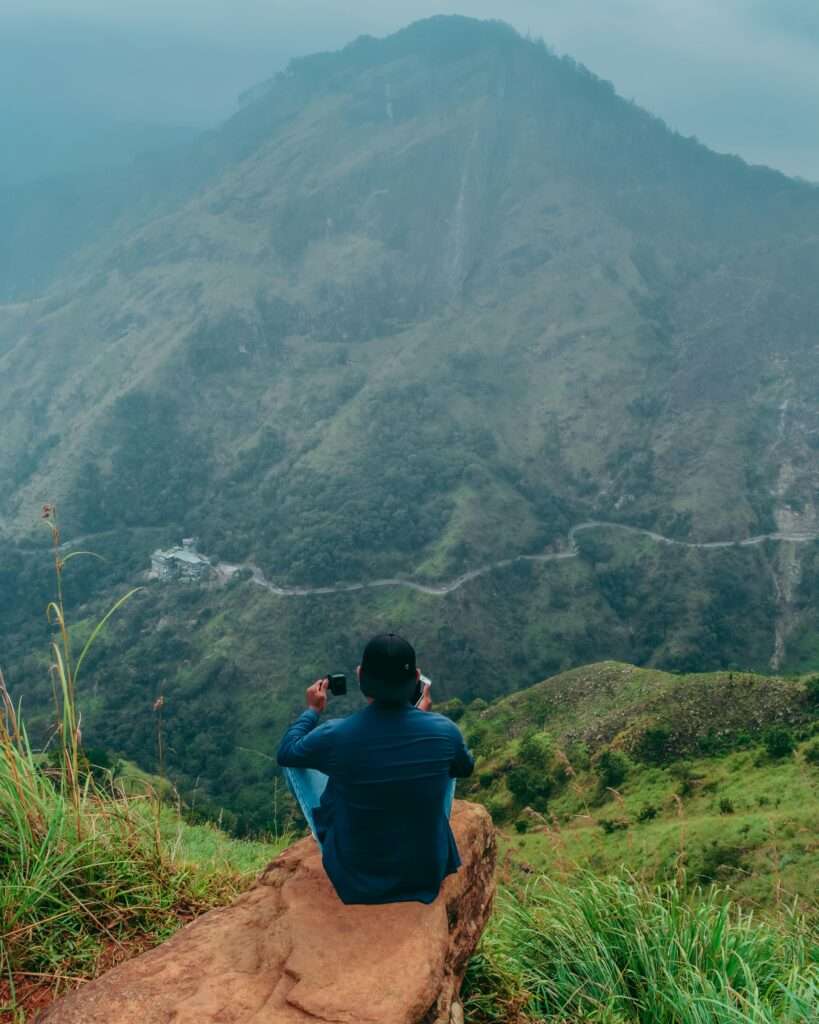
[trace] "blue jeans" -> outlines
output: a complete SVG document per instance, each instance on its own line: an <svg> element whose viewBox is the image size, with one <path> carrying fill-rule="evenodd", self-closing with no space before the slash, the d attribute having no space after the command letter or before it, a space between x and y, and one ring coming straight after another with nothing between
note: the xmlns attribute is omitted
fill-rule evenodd
<svg viewBox="0 0 819 1024"><path fill-rule="evenodd" d="M318 842L313 812L318 805L328 781L328 776L318 770L293 768L284 767L283 773L289 787L300 806L314 839ZM450 779L448 785L444 805L445 816L449 819L455 792L456 780Z"/></svg>

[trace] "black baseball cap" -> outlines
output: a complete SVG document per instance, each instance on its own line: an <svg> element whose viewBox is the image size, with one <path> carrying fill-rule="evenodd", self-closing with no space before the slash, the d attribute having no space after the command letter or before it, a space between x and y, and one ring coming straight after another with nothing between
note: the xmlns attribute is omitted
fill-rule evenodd
<svg viewBox="0 0 819 1024"><path fill-rule="evenodd" d="M414 691L416 680L416 656L413 647L402 637L394 633L376 635L366 644L361 661L361 687L365 695L381 700L400 702L410 699Z"/></svg>

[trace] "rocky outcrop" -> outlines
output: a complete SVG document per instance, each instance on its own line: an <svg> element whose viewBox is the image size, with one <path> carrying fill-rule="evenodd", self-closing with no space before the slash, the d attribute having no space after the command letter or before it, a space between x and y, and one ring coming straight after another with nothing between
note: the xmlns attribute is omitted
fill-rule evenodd
<svg viewBox="0 0 819 1024"><path fill-rule="evenodd" d="M56 1003L38 1018L38 1024L309 1024L454 1024L464 1019L457 998L463 973L488 917L494 889L495 841L491 821L483 807L457 800L451 821L464 864L459 872L446 880L434 904L407 903L378 906L345 906L338 899L323 870L318 849L311 838L298 842L269 865L252 889L228 906L202 916L157 948L118 967Z"/></svg>

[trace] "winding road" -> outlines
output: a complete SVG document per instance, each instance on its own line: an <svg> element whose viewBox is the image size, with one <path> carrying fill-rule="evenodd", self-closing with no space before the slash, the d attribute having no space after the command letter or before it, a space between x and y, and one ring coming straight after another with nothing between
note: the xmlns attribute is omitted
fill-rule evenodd
<svg viewBox="0 0 819 1024"><path fill-rule="evenodd" d="M216 563L215 569L226 578L241 570L251 570L253 582L280 597L297 597L355 592L367 589L390 587L404 587L427 595L444 596L457 590L469 582L493 571L520 562L550 562L577 558L580 552L575 539L579 533L595 529L612 529L649 538L660 544L705 550L727 548L751 547L768 541L798 543L807 543L819 539L819 532L811 531L788 533L776 532L758 535L740 540L694 542L670 538L650 530L607 521L588 521L576 525L568 532L568 547L562 551L540 554L520 555L490 563L464 573L449 581L438 584L424 584L398 577L378 579L359 583L338 583L321 587L283 587L270 582L259 567L249 563L242 564Z"/></svg>

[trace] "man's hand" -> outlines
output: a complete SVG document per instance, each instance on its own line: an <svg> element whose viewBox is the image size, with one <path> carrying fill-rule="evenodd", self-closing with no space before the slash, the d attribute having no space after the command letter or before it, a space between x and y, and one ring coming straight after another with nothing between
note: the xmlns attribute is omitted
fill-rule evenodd
<svg viewBox="0 0 819 1024"><path fill-rule="evenodd" d="M325 710L327 702L327 696L329 680L325 677L316 681L307 689L306 693L307 707L313 710L320 714Z"/></svg>
<svg viewBox="0 0 819 1024"><path fill-rule="evenodd" d="M421 711L429 711L432 707L432 702L430 694L431 688L431 684L426 681L423 685L423 694L417 706Z"/></svg>

